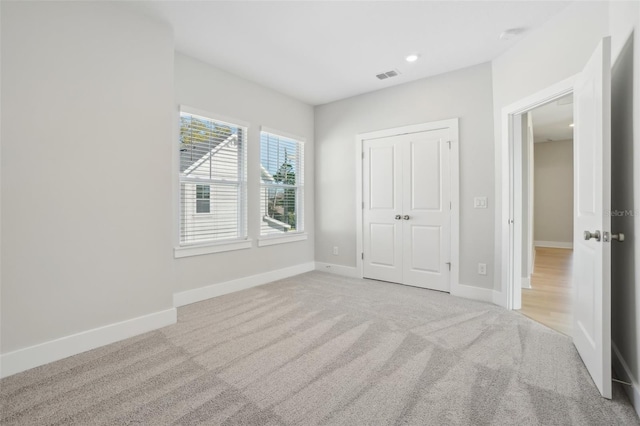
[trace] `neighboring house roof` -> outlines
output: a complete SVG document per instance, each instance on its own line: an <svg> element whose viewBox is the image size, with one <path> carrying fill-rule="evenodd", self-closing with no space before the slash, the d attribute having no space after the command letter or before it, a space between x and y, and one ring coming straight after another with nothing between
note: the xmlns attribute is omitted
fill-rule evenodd
<svg viewBox="0 0 640 426"><path fill-rule="evenodd" d="M283 232L287 232L291 229L291 225L285 223L278 220L265 215L264 217L263 215L263 221L268 224L269 227L279 230Z"/></svg>
<svg viewBox="0 0 640 426"><path fill-rule="evenodd" d="M266 168L261 164L260 166L261 168L261 181L271 183L275 182L275 181L274 177L270 174Z"/></svg>
<svg viewBox="0 0 640 426"><path fill-rule="evenodd" d="M219 143L209 151L197 160L182 172L183 175L188 175L198 169L201 165L207 161L218 152L232 142L237 140L237 135L232 134L223 141Z"/></svg>

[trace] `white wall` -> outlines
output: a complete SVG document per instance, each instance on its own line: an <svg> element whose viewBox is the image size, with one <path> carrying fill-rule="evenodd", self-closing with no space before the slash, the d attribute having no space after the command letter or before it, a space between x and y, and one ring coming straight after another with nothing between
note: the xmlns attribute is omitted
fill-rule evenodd
<svg viewBox="0 0 640 426"><path fill-rule="evenodd" d="M534 143L534 242L552 242L569 244L573 242L573 140L565 140L561 141Z"/></svg>
<svg viewBox="0 0 640 426"><path fill-rule="evenodd" d="M461 283L488 288L493 286L493 224L494 207L493 198L493 177L491 75L491 64L484 64L421 80L316 107L316 261L353 267L356 265L355 165L356 157L355 136L360 133L458 117L460 118L460 279ZM473 209L473 196L488 196L489 209ZM488 275L477 275L478 262L489 264ZM339 247L339 256L332 255L333 246Z"/></svg>
<svg viewBox="0 0 640 426"><path fill-rule="evenodd" d="M2 2L2 168L2 330L1 353L6 353L106 325L172 308L171 195L171 174L167 164L171 163L173 59L172 32L166 25L123 12L119 6L107 3L21 2Z"/></svg>
<svg viewBox="0 0 640 426"><path fill-rule="evenodd" d="M314 261L314 120L313 107L279 93L225 72L188 56L177 53L175 60L175 123L178 119L178 105L185 105L212 113L232 120L236 119L249 125L248 136L248 222L249 237L253 240L253 247L249 249L176 259L172 264L175 271L174 292L181 292L190 290ZM305 138L305 230L308 234L308 240L263 247L256 247L261 224L260 205L260 189L259 138L260 125ZM173 227L174 246L178 246L178 211L174 209ZM177 163L175 163L174 188L175 206L177 206ZM177 138L173 149L177 150Z"/></svg>

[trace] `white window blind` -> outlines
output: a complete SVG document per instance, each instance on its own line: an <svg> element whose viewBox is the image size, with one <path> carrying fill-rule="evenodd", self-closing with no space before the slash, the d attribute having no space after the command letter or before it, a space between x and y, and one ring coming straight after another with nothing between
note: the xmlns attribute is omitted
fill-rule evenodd
<svg viewBox="0 0 640 426"><path fill-rule="evenodd" d="M304 192L304 146L303 142L290 138L263 131L261 135L260 147L261 175L260 207L261 211L261 235L265 236L278 235L284 235L289 232L302 232L304 228L303 202Z"/></svg>
<svg viewBox="0 0 640 426"><path fill-rule="evenodd" d="M180 117L180 243L184 245L246 238L246 128L182 111Z"/></svg>

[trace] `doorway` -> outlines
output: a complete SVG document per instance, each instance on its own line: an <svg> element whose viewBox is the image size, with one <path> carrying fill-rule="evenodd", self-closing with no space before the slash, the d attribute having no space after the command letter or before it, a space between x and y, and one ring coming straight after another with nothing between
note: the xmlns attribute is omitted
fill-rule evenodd
<svg viewBox="0 0 640 426"><path fill-rule="evenodd" d="M573 186L573 94L568 94L515 117L521 121L522 163L522 241L521 313L555 330L570 336L572 328L572 276L574 195Z"/></svg>
<svg viewBox="0 0 640 426"><path fill-rule="evenodd" d="M453 119L361 134L357 138L357 196L358 210L357 221L358 267L361 277L449 292L454 288L458 275L458 120Z"/></svg>
<svg viewBox="0 0 640 426"><path fill-rule="evenodd" d="M611 399L611 241L615 238L622 239L621 235L611 233L611 202L611 37L605 37L598 44L581 72L572 77L545 89L502 109L502 136L497 146L500 168L497 172L496 194L501 198L501 209L498 213L497 267L502 269L502 305L509 309L521 309L517 304L521 299L522 235L522 191L516 189L522 188L522 143L516 141L519 135L514 130L516 116L571 93L574 97L574 157L575 165L574 242L573 269L574 273L573 322L572 338L577 351L601 394Z"/></svg>

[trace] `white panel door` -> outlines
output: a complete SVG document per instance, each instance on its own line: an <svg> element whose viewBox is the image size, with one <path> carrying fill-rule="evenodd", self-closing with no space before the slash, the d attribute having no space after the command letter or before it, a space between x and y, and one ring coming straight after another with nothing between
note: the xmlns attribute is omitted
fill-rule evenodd
<svg viewBox="0 0 640 426"><path fill-rule="evenodd" d="M611 274L610 217L606 212L610 211L611 203L610 184L611 180L610 113L610 39L605 37L593 54L574 86L574 146L576 205L574 232L574 268L573 275L575 291L574 306L574 343L597 387L604 397L611 398L612 393L611 382Z"/></svg>
<svg viewBox="0 0 640 426"><path fill-rule="evenodd" d="M401 173L402 163L401 146L397 144L395 138L386 138L373 141L366 141L364 145L365 159L363 171L363 200L364 204L363 215L364 230L363 235L364 250L366 261L364 265L364 276L381 280L395 282L402 282L402 221L401 217L402 209L402 177Z"/></svg>
<svg viewBox="0 0 640 426"><path fill-rule="evenodd" d="M449 129L443 129L403 136L403 209L403 283L442 291L449 291L450 227L450 150L448 144Z"/></svg>
<svg viewBox="0 0 640 426"><path fill-rule="evenodd" d="M389 137L364 141L363 178L363 207L364 277L449 292L450 226L450 150L448 144L449 129L440 129L431 131Z"/></svg>

